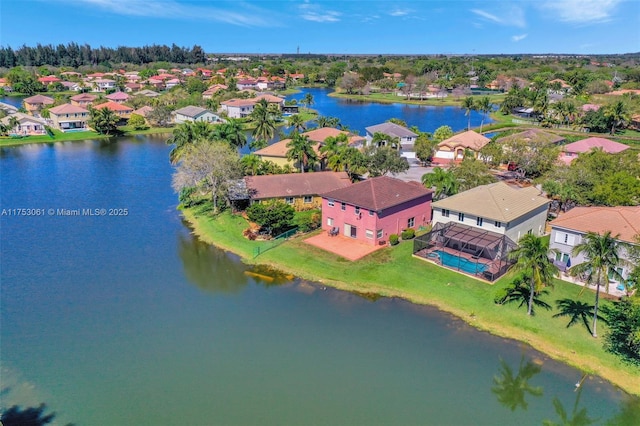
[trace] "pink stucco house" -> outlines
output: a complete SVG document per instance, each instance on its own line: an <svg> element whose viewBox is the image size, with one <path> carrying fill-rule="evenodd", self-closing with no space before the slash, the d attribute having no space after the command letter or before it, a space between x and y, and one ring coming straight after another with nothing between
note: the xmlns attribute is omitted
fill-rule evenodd
<svg viewBox="0 0 640 426"><path fill-rule="evenodd" d="M426 188L417 182L405 182L391 177L383 176L374 178L343 188L338 189L322 194L322 227L328 232L335 232L373 245L387 243L390 234L400 234L404 229L411 228L416 229L431 222L431 204L433 191Z"/></svg>

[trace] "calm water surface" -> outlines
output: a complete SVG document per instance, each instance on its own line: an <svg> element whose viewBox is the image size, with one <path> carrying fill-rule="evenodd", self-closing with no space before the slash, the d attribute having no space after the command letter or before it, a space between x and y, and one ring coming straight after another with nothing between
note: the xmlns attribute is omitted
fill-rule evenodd
<svg viewBox="0 0 640 426"><path fill-rule="evenodd" d="M343 425L467 425L539 425L545 419L560 420L552 404L555 397L570 414L575 402L602 423L629 407L625 394L596 378L586 378L580 394L573 391L582 374L521 345L474 330L453 317L393 299L373 301L286 277L264 282L245 273L248 269L234 256L206 245L193 237L176 210L176 197L170 188L171 168L167 159L169 148L159 139L140 137L127 139L25 146L0 150L1 208L83 209L128 209L128 216L63 216L57 214L33 217L1 216L1 332L2 405L47 403L61 425L68 421L80 425ZM518 401L518 393L506 388L504 405L490 388L506 364L517 374L520 362L540 365L543 369L529 379L530 386L543 388L543 396L523 395L527 410Z"/></svg>

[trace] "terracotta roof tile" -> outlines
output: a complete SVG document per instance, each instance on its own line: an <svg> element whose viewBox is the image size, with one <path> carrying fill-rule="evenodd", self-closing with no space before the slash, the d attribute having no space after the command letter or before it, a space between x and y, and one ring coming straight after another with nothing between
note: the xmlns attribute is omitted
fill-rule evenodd
<svg viewBox="0 0 640 426"><path fill-rule="evenodd" d="M49 112L55 115L65 114L88 113L88 110L79 106L68 104L63 104L50 109Z"/></svg>
<svg viewBox="0 0 640 426"><path fill-rule="evenodd" d="M93 107L96 109L101 109L105 108L109 109L113 111L127 112L132 112L133 110L131 107L111 101L110 101Z"/></svg>
<svg viewBox="0 0 640 426"><path fill-rule="evenodd" d="M640 234L640 206L621 206L619 207L576 207L567 212L562 214L550 223L552 227L559 227L584 232L594 232L600 234L610 230L613 237L619 234L619 240L633 243L637 243L635 237Z"/></svg>
<svg viewBox="0 0 640 426"><path fill-rule="evenodd" d="M452 136L451 138L446 139L438 144L438 147L443 146L447 146L451 148L459 147L468 148L473 150L478 151L488 143L490 142L490 139L471 130Z"/></svg>
<svg viewBox="0 0 640 426"><path fill-rule="evenodd" d="M629 148L629 146L608 139L597 137L592 137L585 139L568 144L563 147L563 152L581 153L590 151L596 148L601 148L604 152L611 153L619 153Z"/></svg>
<svg viewBox="0 0 640 426"><path fill-rule="evenodd" d="M339 189L322 194L323 198L327 198L346 203L377 212L423 197L431 198L433 191L416 182L407 182L394 178L386 176L381 176L360 182L345 188Z"/></svg>
<svg viewBox="0 0 640 426"><path fill-rule="evenodd" d="M351 182L346 172L314 172L312 173L298 173L271 175L251 176L245 177L246 185L248 189L252 192L251 198L256 199L264 199L282 197L292 197L310 195L317 195L340 188L351 186Z"/></svg>

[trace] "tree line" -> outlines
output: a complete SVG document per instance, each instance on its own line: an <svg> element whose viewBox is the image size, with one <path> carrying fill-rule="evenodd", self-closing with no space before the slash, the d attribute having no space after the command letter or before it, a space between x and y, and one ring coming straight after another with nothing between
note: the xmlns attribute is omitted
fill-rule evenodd
<svg viewBox="0 0 640 426"><path fill-rule="evenodd" d="M0 67L11 68L17 66L44 66L42 65L72 67L106 65L113 63L128 63L140 65L155 62L166 62L184 64L206 63L206 55L201 46L195 45L191 48L174 45L170 46L164 45L150 45L139 47L133 47L119 46L115 48L101 46L97 49L87 44L82 45L72 42L67 44L47 45L38 44L34 47L24 45L14 50L11 46L0 46Z"/></svg>

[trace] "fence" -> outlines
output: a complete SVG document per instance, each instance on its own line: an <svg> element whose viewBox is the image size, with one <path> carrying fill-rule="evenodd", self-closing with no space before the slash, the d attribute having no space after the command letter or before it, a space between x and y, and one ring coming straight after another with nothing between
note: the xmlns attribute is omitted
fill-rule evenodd
<svg viewBox="0 0 640 426"><path fill-rule="evenodd" d="M292 229L278 235L271 240L267 241L264 245L255 247L254 250L254 259L263 253L279 245L297 233L298 227Z"/></svg>

